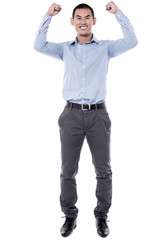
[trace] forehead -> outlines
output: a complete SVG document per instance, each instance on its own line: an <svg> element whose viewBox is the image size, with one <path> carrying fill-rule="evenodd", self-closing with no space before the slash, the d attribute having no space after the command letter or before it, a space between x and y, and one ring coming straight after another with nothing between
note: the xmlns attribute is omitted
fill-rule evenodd
<svg viewBox="0 0 160 240"><path fill-rule="evenodd" d="M92 16L91 10L89 9L76 9L75 13L75 17L77 15L81 16L85 16L90 15Z"/></svg>

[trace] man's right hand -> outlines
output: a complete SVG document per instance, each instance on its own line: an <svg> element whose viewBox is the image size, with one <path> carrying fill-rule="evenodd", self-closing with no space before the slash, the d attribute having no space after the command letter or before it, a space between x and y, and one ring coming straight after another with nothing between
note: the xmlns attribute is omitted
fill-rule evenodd
<svg viewBox="0 0 160 240"><path fill-rule="evenodd" d="M53 3L48 10L46 14L49 16L54 16L58 14L62 9L61 6L54 3Z"/></svg>

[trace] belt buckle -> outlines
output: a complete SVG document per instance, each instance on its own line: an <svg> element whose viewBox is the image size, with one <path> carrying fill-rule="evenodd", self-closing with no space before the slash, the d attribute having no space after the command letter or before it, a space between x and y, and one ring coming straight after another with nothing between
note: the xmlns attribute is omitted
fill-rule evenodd
<svg viewBox="0 0 160 240"><path fill-rule="evenodd" d="M81 104L81 110L86 111L87 110L91 110L91 104ZM84 105L88 105L90 107L88 109L84 109Z"/></svg>

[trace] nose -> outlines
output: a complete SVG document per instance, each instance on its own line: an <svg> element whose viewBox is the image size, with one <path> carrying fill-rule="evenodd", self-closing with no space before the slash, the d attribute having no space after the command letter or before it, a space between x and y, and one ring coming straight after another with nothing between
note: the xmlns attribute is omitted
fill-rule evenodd
<svg viewBox="0 0 160 240"><path fill-rule="evenodd" d="M85 18L81 20L81 24L84 25L86 24L86 19Z"/></svg>

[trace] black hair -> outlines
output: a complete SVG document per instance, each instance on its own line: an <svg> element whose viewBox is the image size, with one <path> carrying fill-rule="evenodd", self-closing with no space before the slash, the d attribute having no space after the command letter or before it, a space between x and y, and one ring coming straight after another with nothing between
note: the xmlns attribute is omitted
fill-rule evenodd
<svg viewBox="0 0 160 240"><path fill-rule="evenodd" d="M90 9L91 11L92 16L94 19L94 12L92 8L88 5L84 3L77 5L73 10L72 17L74 20L75 11L78 9Z"/></svg>

